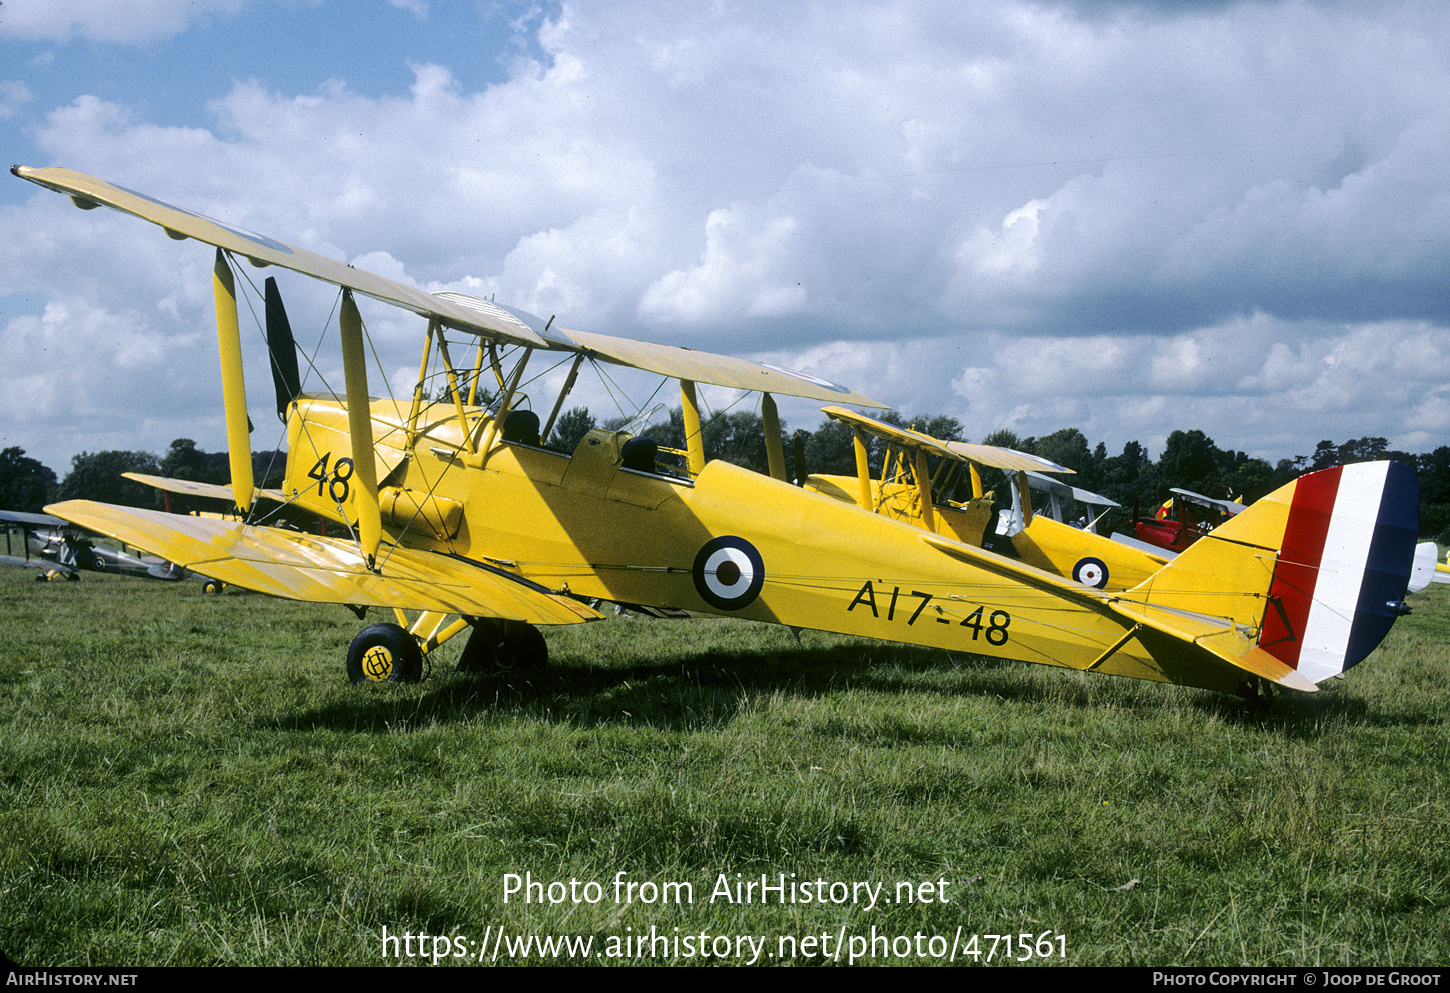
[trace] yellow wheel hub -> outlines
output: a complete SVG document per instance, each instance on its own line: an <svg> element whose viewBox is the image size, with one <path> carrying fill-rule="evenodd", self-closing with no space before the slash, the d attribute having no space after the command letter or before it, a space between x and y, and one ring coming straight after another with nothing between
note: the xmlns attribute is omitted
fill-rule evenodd
<svg viewBox="0 0 1450 993"><path fill-rule="evenodd" d="M392 653L384 646L379 645L368 650L364 656L362 666L364 672L369 680L376 681L387 681L392 674L394 661Z"/></svg>

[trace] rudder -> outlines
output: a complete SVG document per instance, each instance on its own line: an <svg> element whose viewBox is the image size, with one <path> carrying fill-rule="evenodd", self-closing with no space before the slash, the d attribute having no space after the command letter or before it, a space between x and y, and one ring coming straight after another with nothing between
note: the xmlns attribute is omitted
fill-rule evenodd
<svg viewBox="0 0 1450 993"><path fill-rule="evenodd" d="M1399 462L1372 462L1336 467L1308 474L1296 481L1269 592L1269 602L1259 640L1259 646L1315 683L1344 671L1363 660L1379 644L1402 613L1418 535L1418 483L1412 470Z"/></svg>

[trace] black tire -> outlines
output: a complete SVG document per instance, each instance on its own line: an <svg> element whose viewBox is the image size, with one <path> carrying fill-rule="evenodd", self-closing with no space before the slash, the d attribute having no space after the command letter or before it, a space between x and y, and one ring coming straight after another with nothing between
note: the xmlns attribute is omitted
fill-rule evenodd
<svg viewBox="0 0 1450 993"><path fill-rule="evenodd" d="M476 673L539 671L546 667L548 658L547 643L537 628L524 622L506 622L493 619L483 619L473 623L473 631L456 666L459 672Z"/></svg>
<svg viewBox="0 0 1450 993"><path fill-rule="evenodd" d="M223 589L223 585L220 581L213 579L207 579L203 584L202 589L205 594L212 595L217 595L221 593Z"/></svg>
<svg viewBox="0 0 1450 993"><path fill-rule="evenodd" d="M422 651L416 639L401 627L390 622L368 626L353 640L347 655L346 669L349 680L356 684L375 682L418 682L422 674Z"/></svg>
<svg viewBox="0 0 1450 993"><path fill-rule="evenodd" d="M75 582L80 581L81 578L77 572L70 572L65 574L65 580Z"/></svg>

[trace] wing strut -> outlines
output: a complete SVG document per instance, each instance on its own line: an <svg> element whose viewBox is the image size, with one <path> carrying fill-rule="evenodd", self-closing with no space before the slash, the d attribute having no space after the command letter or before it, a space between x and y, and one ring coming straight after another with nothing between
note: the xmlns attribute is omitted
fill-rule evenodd
<svg viewBox="0 0 1450 993"><path fill-rule="evenodd" d="M234 278L222 249L217 248L214 270L214 290L224 405L232 488L236 505L244 519L249 512L255 498L249 432Z"/></svg>
<svg viewBox="0 0 1450 993"><path fill-rule="evenodd" d="M371 417L361 319L350 289L344 288L340 315L341 336L353 465L353 481L357 484L355 505L358 513L358 527L362 552L368 568L376 572L376 555L381 539L381 525Z"/></svg>
<svg viewBox="0 0 1450 993"><path fill-rule="evenodd" d="M856 462L858 487L858 505L869 511L874 511L866 433L857 425L852 425L853 429L855 462Z"/></svg>
<svg viewBox="0 0 1450 993"><path fill-rule="evenodd" d="M687 462L691 477L698 476L703 469L705 462L702 431L695 382L687 379L681 379L680 384L682 403L682 417L686 438Z"/></svg>
<svg viewBox="0 0 1450 993"><path fill-rule="evenodd" d="M558 397L547 421L540 434L541 442L546 442L564 402L574 386L580 366L584 358L583 353L579 353L574 359L561 392ZM475 374L475 387L477 377Z"/></svg>

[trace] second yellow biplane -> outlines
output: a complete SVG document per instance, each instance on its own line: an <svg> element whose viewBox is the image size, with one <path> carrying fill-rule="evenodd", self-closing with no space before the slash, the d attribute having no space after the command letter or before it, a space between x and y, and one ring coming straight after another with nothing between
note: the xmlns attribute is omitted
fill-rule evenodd
<svg viewBox="0 0 1450 993"><path fill-rule="evenodd" d="M424 654L458 633L472 631L460 664L466 668L543 664L546 648L537 626L595 620L592 599L710 613L1227 691L1272 684L1304 690L1360 661L1379 643L1403 607L1418 522L1414 473L1396 462L1369 463L1310 474L1272 494L1129 587L1101 588L1060 565L994 551L985 526L960 529L934 509L927 456L908 480L872 482L868 471L847 497L788 483L773 393L812 398L845 412L861 446L867 428L843 406L881 406L841 386L760 363L573 330L465 294L424 292L67 169L13 167L13 174L68 196L82 209L107 206L216 247L214 284L234 500L246 520L255 502L236 303L239 263L286 268L340 286L339 329L345 384L343 394L301 392L293 373L277 375L289 444L283 499L340 526L347 537L321 538L278 527L69 501L47 509L59 516L122 539L215 579L277 596L395 611L394 621L368 626L353 642L346 665L355 681L418 679ZM635 367L678 381L687 437L685 467L665 465L654 440L630 431L592 430L567 454L542 445L585 361ZM371 397L358 292L414 312L428 322L417 388L404 400ZM704 458L696 383L760 393L770 475ZM571 365L564 389L551 405L531 410L522 390L531 357L552 353ZM894 514L876 497L891 486L916 485L918 514ZM424 389L435 369L448 381L441 404ZM454 363L460 337L475 349L470 363Z"/></svg>
<svg viewBox="0 0 1450 993"><path fill-rule="evenodd" d="M856 435L856 476L811 475L805 484L808 489L995 553L1098 589L1125 590L1139 585L1164 565L1169 557L1153 555L1034 512L1030 489L1055 485L1039 472L1072 473L1070 469L1036 455L993 446L942 440L833 405L822 409L830 418L850 425ZM1006 473L1009 498L985 491L980 465ZM868 435L886 444L879 479L872 476L865 439ZM1062 486L1072 494L1103 501L1098 495ZM960 487L966 500L951 499Z"/></svg>

